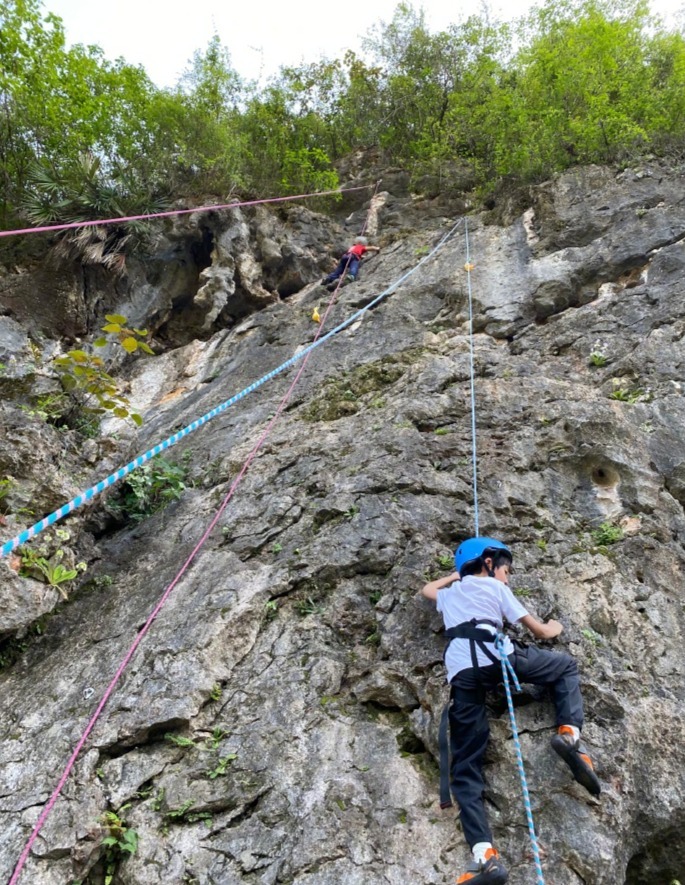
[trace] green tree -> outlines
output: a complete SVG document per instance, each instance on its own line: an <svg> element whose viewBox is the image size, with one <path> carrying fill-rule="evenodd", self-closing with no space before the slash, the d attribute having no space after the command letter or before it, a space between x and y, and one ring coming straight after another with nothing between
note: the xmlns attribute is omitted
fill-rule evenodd
<svg viewBox="0 0 685 885"><path fill-rule="evenodd" d="M402 2L389 22L378 22L364 42L366 60L350 51L341 59L325 59L284 68L263 87L242 80L218 34L194 55L176 89L157 89L141 67L107 60L97 46L66 48L61 19L42 11L40 0L0 0L0 215L4 227L25 207L37 218L52 213L55 219L90 211L148 205L164 185L181 195L226 197L234 191L262 196L334 188L338 181L332 163L357 149L381 146L388 162L398 162L413 172L452 170L456 164L469 166L479 183L506 176L530 181L577 163L621 161L651 149L680 159L685 128L685 37L649 15L645 0L547 0L516 25L491 24L485 17L474 17L433 34L422 11ZM90 190L81 157L88 155L100 164ZM73 190L79 174L83 189Z"/></svg>
<svg viewBox="0 0 685 885"><path fill-rule="evenodd" d="M334 155L339 156L343 151L348 152L355 149L371 147L379 143L383 127L382 106L381 67L376 64L368 64L358 57L354 52L348 51L343 60L348 85L346 91L340 93L337 103L338 124L335 128L343 140L341 147Z"/></svg>
<svg viewBox="0 0 685 885"><path fill-rule="evenodd" d="M246 169L249 181L258 193L272 194L335 189L338 185L337 174L332 170L326 148L326 128L320 114L312 110L302 98L291 71L285 69L279 78L274 78L264 91L250 99L243 118L244 136L251 149L246 157Z"/></svg>
<svg viewBox="0 0 685 885"><path fill-rule="evenodd" d="M193 105L209 120L217 122L225 122L229 121L241 102L243 94L243 81L233 67L229 50L221 44L220 37L215 32L204 52L198 50L194 53L190 68L182 75L179 85L182 91L190 97Z"/></svg>
<svg viewBox="0 0 685 885"><path fill-rule="evenodd" d="M451 138L454 148L473 163L480 181L505 176L521 179L537 179L578 163L611 162L668 144L675 150L682 136L685 116L683 36L663 33L642 2L629 0L568 0L564 3L550 2L532 12L516 29L517 52L508 58L506 27L491 39L479 40L480 50L470 61L460 90L452 94L450 104Z"/></svg>
<svg viewBox="0 0 685 885"><path fill-rule="evenodd" d="M0 0L0 211L3 224L7 223L21 191L28 170L35 156L34 140L38 127L48 128L56 113L54 102L45 103L45 93L57 88L57 71L64 56L64 34L60 20L54 14L42 19L39 0Z"/></svg>
<svg viewBox="0 0 685 885"><path fill-rule="evenodd" d="M540 145L539 159L543 170L548 166L559 168L576 161L615 160L618 148L628 142L644 142L645 132L639 123L645 72L642 33L647 15L647 7L643 0L633 3L601 3L590 0L578 9L569 3L547 4L534 15L539 34L519 57L518 62L521 73L521 90L528 112L525 122L530 136L536 137Z"/></svg>
<svg viewBox="0 0 685 885"><path fill-rule="evenodd" d="M443 138L443 152L448 158L465 161L471 165L478 179L484 179L492 175L499 147L503 143L502 132L503 123L509 116L515 82L507 70L510 60L511 30L508 24L491 24L477 17L472 17L454 30L454 38L460 43L461 67L459 77L449 97L449 105L445 118Z"/></svg>
<svg viewBox="0 0 685 885"><path fill-rule="evenodd" d="M179 175L186 189L196 192L214 191L223 196L246 184L243 172L244 160L247 149L242 132L240 107L244 104L248 87L233 67L228 49L221 44L219 36L215 34L204 51L196 51L189 67L182 76L177 89L157 100L157 110L163 114L173 136L171 151Z"/></svg>
<svg viewBox="0 0 685 885"><path fill-rule="evenodd" d="M78 46L66 50L62 20L51 14L42 17L40 0L0 0L0 184L0 210L5 224L17 213L37 161L59 174L78 160L79 154L89 152L99 157L107 171L126 165L137 169L137 161L146 156L157 135L148 125L148 110L155 94L155 88L142 68L128 65L124 61L108 62L99 48ZM139 177L128 171L129 186L147 190L146 169L142 163Z"/></svg>
<svg viewBox="0 0 685 885"><path fill-rule="evenodd" d="M683 33L675 32L667 33L658 30L649 38L646 50L649 66L649 80L646 91L650 100L643 104L644 125L649 136L652 147L657 151L673 157L677 162L683 159L683 140L685 136L685 38Z"/></svg>
<svg viewBox="0 0 685 885"><path fill-rule="evenodd" d="M382 120L381 142L392 157L416 163L448 159L466 159L479 164L485 155L492 152L492 133L482 127L486 122L483 109L498 93L505 49L509 44L509 30L474 17L459 25L451 25L444 31L434 34L429 31L423 14L406 4L400 4L391 23L382 23L375 28L364 43L382 70L379 109Z"/></svg>

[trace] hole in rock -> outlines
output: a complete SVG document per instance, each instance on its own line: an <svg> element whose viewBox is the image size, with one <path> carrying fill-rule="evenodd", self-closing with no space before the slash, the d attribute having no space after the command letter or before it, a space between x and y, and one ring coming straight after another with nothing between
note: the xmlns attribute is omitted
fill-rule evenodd
<svg viewBox="0 0 685 885"><path fill-rule="evenodd" d="M413 732L411 728L407 724L396 737L397 742L400 752L411 755L417 755L426 752L426 747L422 740Z"/></svg>
<svg viewBox="0 0 685 885"><path fill-rule="evenodd" d="M591 470L591 479L594 484L602 488L609 488L618 486L620 482L620 475L615 469L606 465L594 465Z"/></svg>
<svg viewBox="0 0 685 885"><path fill-rule="evenodd" d="M630 859L626 872L625 885L644 885L649 882L668 884L685 882L685 818L677 824L657 834Z"/></svg>

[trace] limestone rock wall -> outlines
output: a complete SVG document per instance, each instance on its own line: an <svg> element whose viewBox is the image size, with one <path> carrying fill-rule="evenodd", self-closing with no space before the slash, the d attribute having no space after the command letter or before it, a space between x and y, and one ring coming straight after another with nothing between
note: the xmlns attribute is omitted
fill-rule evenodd
<svg viewBox="0 0 685 885"><path fill-rule="evenodd" d="M452 882L468 857L454 811L440 812L437 801L436 730L445 694L439 616L415 594L426 580L446 572L456 543L473 532L464 227L443 250L386 301L315 352L288 406L193 566L181 580L133 659L35 846L22 881L48 885L113 882L122 885L205 883L268 885L397 885ZM583 793L548 747L554 719L548 698L519 707L518 718L536 823L545 853L546 881L559 885L632 885L683 878L685 849L685 580L684 296L685 186L677 173L655 167L629 171L581 169L531 191L526 209L499 225L486 215L468 217L476 317L475 349L481 533L502 537L515 549L514 589L534 614L561 619L565 629L558 645L579 661L588 718L584 734L604 787L600 801ZM99 502L72 523L90 567L82 587L58 607L12 665L0 672L0 879L9 877L28 834L117 664L208 524L290 382L283 375L180 443L169 457L188 464L189 485L177 502L135 526L114 522ZM184 326L195 307L150 299L135 285L121 297L177 347L128 369L131 396L147 415L138 436L109 441L86 471L95 476L193 420L286 359L314 337L311 311L327 293L304 282L306 265L319 274L329 247L358 228L365 210L356 209L344 230L298 210L287 248L270 218L231 217L201 272L201 319ZM337 324L412 267L457 219L388 192L374 212L383 251L365 265L360 282L343 290L329 322ZM495 702L487 770L489 813L513 885L535 881L507 716ZM250 243L251 266L239 272L269 292L289 249L301 263L291 292L259 300L257 312L227 320L231 277L241 258L226 242L233 235ZM139 836L136 852L115 856L102 845L106 813L115 813ZM17 626L21 595L41 593L3 566L3 591ZM77 452L65 452L55 493L81 484L85 471ZM5 401L3 459L22 445L17 408ZM606 525L621 527L621 538L607 537ZM43 447L58 451L48 427ZM1 335L22 335L11 323Z"/></svg>

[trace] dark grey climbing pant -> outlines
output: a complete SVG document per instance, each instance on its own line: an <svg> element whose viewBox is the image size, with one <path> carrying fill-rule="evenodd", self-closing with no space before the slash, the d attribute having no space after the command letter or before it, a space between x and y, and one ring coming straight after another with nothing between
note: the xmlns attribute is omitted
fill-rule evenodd
<svg viewBox="0 0 685 885"><path fill-rule="evenodd" d="M341 276L346 270L348 280L353 280L357 278L361 259L353 253L345 253L340 260L336 269L325 277L325 283L330 284Z"/></svg>
<svg viewBox="0 0 685 885"><path fill-rule="evenodd" d="M502 682L501 666L493 664L476 670L472 668L460 671L452 680L451 699L449 712L451 761L450 778L452 792L460 807L460 817L465 837L470 847L479 842L493 842L485 811L484 798L483 760L489 737L489 729L485 698L486 690L492 689ZM516 647L510 658L520 682L551 687L554 699L557 725L567 724L583 728L583 707L576 661L572 657L531 646Z"/></svg>

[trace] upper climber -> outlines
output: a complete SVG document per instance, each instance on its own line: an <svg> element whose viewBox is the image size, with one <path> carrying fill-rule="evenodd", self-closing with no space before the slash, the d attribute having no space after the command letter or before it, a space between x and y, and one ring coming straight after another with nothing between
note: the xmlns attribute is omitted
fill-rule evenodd
<svg viewBox="0 0 685 885"><path fill-rule="evenodd" d="M358 274L359 266L363 257L367 253L376 253L380 252L380 247L376 246L369 246L367 238L359 235L355 240L353 245L343 254L334 271L333 271L321 280L322 285L329 285L336 282L345 273L344 282L353 282L356 278Z"/></svg>

